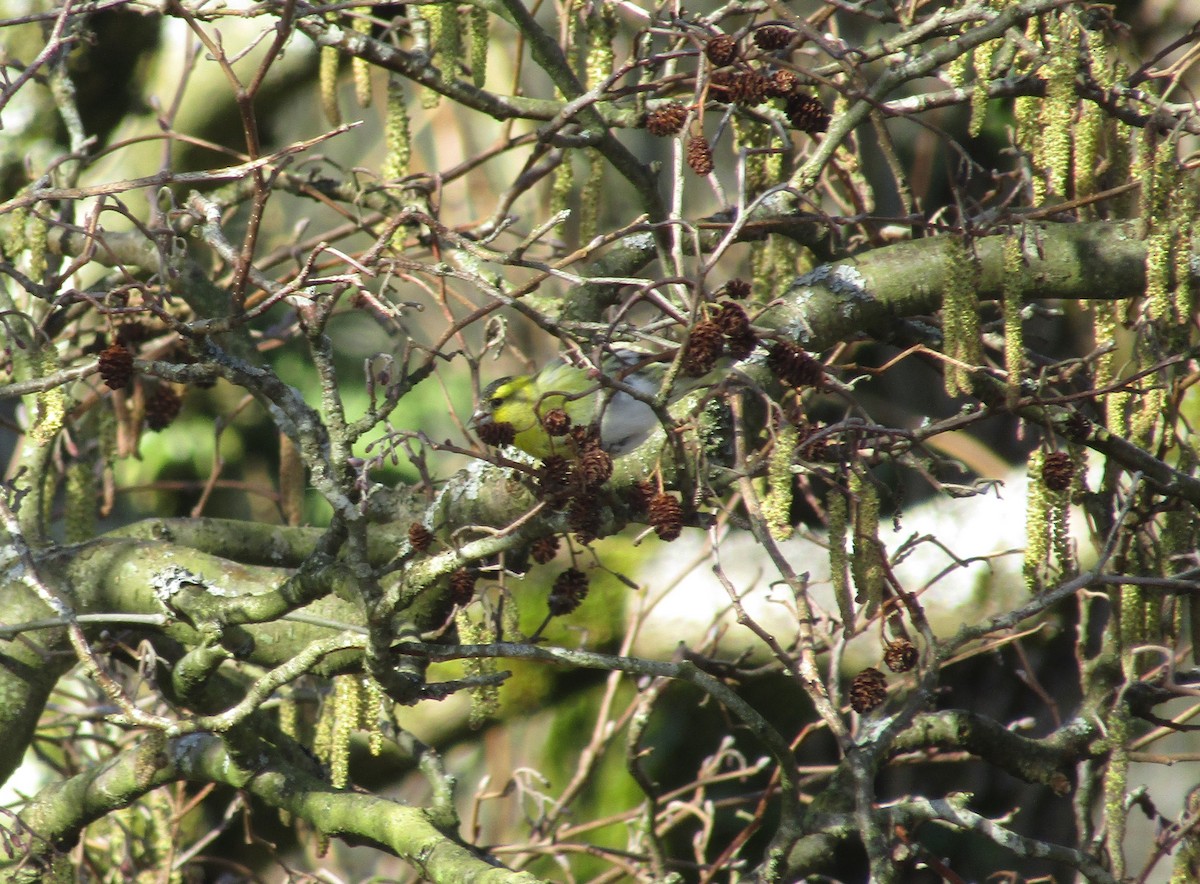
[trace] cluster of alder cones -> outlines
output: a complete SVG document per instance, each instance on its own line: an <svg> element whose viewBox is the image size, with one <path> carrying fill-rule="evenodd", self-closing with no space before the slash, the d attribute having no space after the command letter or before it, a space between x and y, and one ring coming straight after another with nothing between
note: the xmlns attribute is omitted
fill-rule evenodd
<svg viewBox="0 0 1200 884"><path fill-rule="evenodd" d="M871 711L886 702L887 686L886 676L878 668L868 667L857 674L851 683L849 697L851 707L860 714ZM914 668L918 661L919 654L912 641L906 638L900 638L887 643L884 655L884 661L889 669L895 672L906 672Z"/></svg>
<svg viewBox="0 0 1200 884"><path fill-rule="evenodd" d="M128 388L135 379L134 353L119 339L101 351L98 357L98 371L105 385L113 390L123 390ZM153 431L163 430L171 424L180 412L182 405L182 398L171 385L160 383L152 388L145 400L144 415L146 426Z"/></svg>
<svg viewBox="0 0 1200 884"><path fill-rule="evenodd" d="M750 107L774 98L782 101L784 114L793 128L811 135L827 131L831 116L818 97L808 90L811 80L803 74L787 68L779 68L772 63L773 57L761 54L786 52L799 33L785 24L766 24L751 31L752 41L761 51L755 59L745 60L739 40L728 33L708 37L703 53L714 69L708 79L708 94L712 99ZM647 131L658 137L671 137L681 131L688 117L688 106L672 100L646 113L645 124ZM714 170L713 151L703 135L694 134L689 137L686 148L686 162L697 175L706 176Z"/></svg>

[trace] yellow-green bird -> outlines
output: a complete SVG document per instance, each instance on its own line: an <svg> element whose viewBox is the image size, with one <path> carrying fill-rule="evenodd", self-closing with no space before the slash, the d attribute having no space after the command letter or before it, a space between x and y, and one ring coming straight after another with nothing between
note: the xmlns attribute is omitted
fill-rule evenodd
<svg viewBox="0 0 1200 884"><path fill-rule="evenodd" d="M596 377L594 371L555 359L535 374L505 377L494 381L482 392L480 404L470 424L478 429L490 424L510 424L515 434L512 444L541 460L553 454L568 452L568 443L564 438L551 436L543 424L544 416L557 409L565 411L573 425L588 425L598 421L601 447L614 456L626 455L647 440L660 423L652 408L644 402L627 393L606 388ZM622 372L637 364L641 354L620 352L605 368L611 377L648 398L656 395L663 372L662 363L652 363L622 376Z"/></svg>

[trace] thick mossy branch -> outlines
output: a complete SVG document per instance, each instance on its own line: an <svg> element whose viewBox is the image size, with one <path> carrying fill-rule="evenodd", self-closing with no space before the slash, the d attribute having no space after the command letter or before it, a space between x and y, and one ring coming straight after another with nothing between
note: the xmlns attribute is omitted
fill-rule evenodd
<svg viewBox="0 0 1200 884"><path fill-rule="evenodd" d="M963 710L946 710L917 716L909 727L897 736L891 747L892 755L935 748L950 751L965 751L1027 782L1047 785L1060 794L1069 793L1074 767L1080 760L1098 754L1092 745L1103 736L1093 722L1081 718L1068 723L1053 736L1042 739L1024 737L985 716Z"/></svg>
<svg viewBox="0 0 1200 884"><path fill-rule="evenodd" d="M950 252L954 247L954 237L932 237L880 248L816 268L795 281L777 305L759 320L811 350L821 351L839 342L872 336L887 340L901 320L937 312L955 267ZM1145 288L1145 245L1137 237L1134 223L1098 223L1080 224L1037 224L1024 226L1022 291L1041 300L1067 299L1112 301L1139 295ZM1005 233L975 238L971 243L979 268L979 299L1000 300L1005 292Z"/></svg>
<svg viewBox="0 0 1200 884"><path fill-rule="evenodd" d="M312 825L317 831L331 836L348 835L358 844L364 841L406 860L430 880L484 882L488 884L536 884L538 877L497 867L438 828L424 810L353 791L338 790L289 763L283 763L267 745L258 746L254 770L242 767L221 738L202 733L167 740L158 734L103 764L44 790L27 804L19 818L26 848L22 870L9 872L6 879L15 883L41 881L39 859L52 857L55 851L75 842L86 825L131 803L157 787L179 781L222 784L244 791L271 807L284 810Z"/></svg>

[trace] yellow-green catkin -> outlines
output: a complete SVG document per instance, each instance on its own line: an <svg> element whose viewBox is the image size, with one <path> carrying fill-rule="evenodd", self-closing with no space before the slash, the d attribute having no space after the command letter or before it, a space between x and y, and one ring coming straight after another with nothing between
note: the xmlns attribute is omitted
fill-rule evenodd
<svg viewBox="0 0 1200 884"><path fill-rule="evenodd" d="M1109 760L1105 771L1104 786L1105 854L1109 857L1113 880L1124 880L1125 864L1123 846L1128 813L1125 800L1129 762L1128 744L1131 734L1129 706L1122 701L1114 704L1110 714L1105 718L1109 747Z"/></svg>
<svg viewBox="0 0 1200 884"><path fill-rule="evenodd" d="M1176 855L1169 884L1191 884L1200 879L1200 832L1192 825L1182 835L1182 840ZM1188 818L1195 819L1200 815L1200 786L1190 791L1185 801L1184 812Z"/></svg>
<svg viewBox="0 0 1200 884"><path fill-rule="evenodd" d="M953 87L958 88L965 86L968 80L968 72L972 69L974 50L969 50L948 61L943 68L945 78Z"/></svg>
<svg viewBox="0 0 1200 884"><path fill-rule="evenodd" d="M279 698L278 709L278 723L281 732L296 741L302 742L300 728L299 704L290 693ZM286 827L290 827L292 823L292 816L290 812L281 808L279 814L281 824Z"/></svg>
<svg viewBox="0 0 1200 884"><path fill-rule="evenodd" d="M479 6L472 6L467 17L470 71L473 84L478 88L484 88L486 81L488 53L489 47L489 14L486 8Z"/></svg>
<svg viewBox="0 0 1200 884"><path fill-rule="evenodd" d="M471 729L477 729L499 713L499 688L495 685L482 685L471 688L471 706L468 722ZM461 641L465 644L484 644L497 639L484 622L473 619L463 608L455 613L455 619ZM483 658L464 660L464 667L468 676L476 677L489 674L495 671L495 661Z"/></svg>
<svg viewBox="0 0 1200 884"><path fill-rule="evenodd" d="M594 89L610 76L613 68L614 54L612 42L615 35L615 16L609 4L601 4L596 12L588 17L586 31L585 81L588 89ZM594 148L585 152L588 159L588 171L581 194L580 207L579 240L583 243L590 242L598 232L602 193L604 189L604 174L605 164L601 155Z"/></svg>
<svg viewBox="0 0 1200 884"><path fill-rule="evenodd" d="M564 149L561 158L552 178L550 197L550 216L556 216L570 207L570 197L575 184L575 176L572 159L572 152ZM562 220L556 226L556 231L560 237L566 235L568 216L564 215Z"/></svg>
<svg viewBox="0 0 1200 884"><path fill-rule="evenodd" d="M1024 258L1021 238L1018 233L1011 232L1006 236L1003 252L1003 270L1004 274L1002 298L1003 306L1006 380L1006 400L1009 408L1015 408L1020 397L1023 360L1023 327L1022 320L1023 300Z"/></svg>
<svg viewBox="0 0 1200 884"><path fill-rule="evenodd" d="M440 72L442 83L450 83L454 81L457 69L462 61L462 28L456 5L452 3L443 2L427 4L417 7L421 16L428 23L431 52ZM422 106L429 110L436 107L440 100L440 94L433 90L427 89L422 91Z"/></svg>
<svg viewBox="0 0 1200 884"><path fill-rule="evenodd" d="M879 536L879 524L880 504L876 488L868 479L853 471L850 477L850 490L855 499L853 549L850 571L856 587L856 601L865 607L865 615L869 619L875 615L884 600L884 588L883 546Z"/></svg>
<svg viewBox="0 0 1200 884"><path fill-rule="evenodd" d="M1042 148L1042 131L1038 120L1041 109L1042 99L1035 96L1018 96L1013 101L1014 137L1017 147L1027 156L1034 171L1031 177L1034 204L1040 204L1045 198L1045 178L1039 172ZM1031 45L1037 45L1041 42L1039 17L1030 17L1026 23L1025 40Z"/></svg>
<svg viewBox="0 0 1200 884"><path fill-rule="evenodd" d="M975 77L971 100L971 113L969 125L969 134L973 137L978 137L981 132L986 118L993 60L997 50L1002 44L1003 40L993 40L975 47L973 52L972 65Z"/></svg>
<svg viewBox="0 0 1200 884"><path fill-rule="evenodd" d="M293 696L289 694L280 698L278 704L278 721L281 732L295 740L300 740L300 728L299 705Z"/></svg>
<svg viewBox="0 0 1200 884"><path fill-rule="evenodd" d="M748 199L783 180L782 155L764 151L772 142L772 130L768 125L756 120L734 117L732 129L735 149L745 162L744 183ZM750 274L753 281L753 297L757 300L769 301L776 296L784 282L792 278L797 257L795 249L788 247L794 242L771 234L763 247L753 250L750 257Z"/></svg>
<svg viewBox="0 0 1200 884"><path fill-rule="evenodd" d="M1101 303L1091 312L1093 327L1093 334L1096 348L1110 348L1097 359L1095 372L1097 388L1107 387L1117 380L1117 354L1112 345L1116 342L1118 305L1107 303ZM1129 430L1127 412L1130 395L1127 391L1120 390L1107 394L1104 401L1105 411L1105 426L1111 433L1127 438Z"/></svg>
<svg viewBox="0 0 1200 884"><path fill-rule="evenodd" d="M579 231L579 241L585 244L591 242L598 233L601 208L601 197L603 193L605 163L601 154L593 149L588 149L585 154L586 158L587 170L580 196Z"/></svg>
<svg viewBox="0 0 1200 884"><path fill-rule="evenodd" d="M351 67L357 103L363 108L369 108L372 102L371 80L370 76L371 70L370 66L365 59L356 56L351 59ZM353 18L352 27L355 32L364 36L370 36L371 23L369 15L371 7L363 7L358 10L361 14Z"/></svg>
<svg viewBox="0 0 1200 884"><path fill-rule="evenodd" d="M1078 101L1075 90L1075 83L1079 38L1079 31L1070 15L1061 15L1056 26L1052 21L1046 29L1049 60L1045 70L1047 84L1045 97L1039 112L1039 123L1042 133L1040 161L1036 165L1039 171L1045 170L1047 196L1063 199L1069 195L1067 184L1071 177L1073 119Z"/></svg>
<svg viewBox="0 0 1200 884"><path fill-rule="evenodd" d="M1050 501L1050 541L1060 578L1066 578L1076 573L1077 569L1073 546L1070 539L1070 507L1071 495L1070 491L1051 491L1047 489L1047 496Z"/></svg>
<svg viewBox="0 0 1200 884"><path fill-rule="evenodd" d="M1195 309L1195 294L1191 279L1193 250L1192 245L1196 230L1196 220L1200 207L1200 202L1195 172L1182 174L1169 199L1168 210L1171 222L1174 281L1173 303L1175 323L1181 326L1189 326Z"/></svg>
<svg viewBox="0 0 1200 884"><path fill-rule="evenodd" d="M351 738L360 721L363 692L362 677L355 675L341 675L333 678L333 693L329 707L323 713L332 716L329 763L331 784L336 788L345 788L349 781L349 763Z"/></svg>
<svg viewBox="0 0 1200 884"><path fill-rule="evenodd" d="M337 93L338 83L338 74L340 62L340 53L337 48L330 46L325 46L320 49L318 75L319 93L322 111L328 123L332 126L339 126L342 121Z"/></svg>
<svg viewBox="0 0 1200 884"><path fill-rule="evenodd" d="M29 434L30 438L38 445L49 444L58 434L63 426L68 407L68 401L65 389L62 384L29 396L33 401L32 419ZM31 365L37 367L34 377L45 377L57 371L59 367L57 356L52 346L48 345L39 348L30 361Z"/></svg>
<svg viewBox="0 0 1200 884"><path fill-rule="evenodd" d="M1171 250L1172 244L1169 216L1169 194L1175 182L1175 151L1173 143L1164 139L1145 152L1147 176L1143 179L1142 224L1146 234L1146 295L1150 317L1157 322L1162 322L1173 316L1171 277L1173 269Z"/></svg>
<svg viewBox="0 0 1200 884"><path fill-rule="evenodd" d="M734 116L732 130L735 151L740 155L745 151L745 167L744 180L748 199L754 197L767 188L780 182L778 175L782 168L778 161L774 164L770 161L774 155L766 153L764 149L771 145L772 131L768 124L758 120Z"/></svg>
<svg viewBox="0 0 1200 884"><path fill-rule="evenodd" d="M389 718L391 701L379 683L373 678L367 678L365 684L367 701L363 707L360 724L369 733L368 746L371 755L377 757L383 752L383 734L382 723Z"/></svg>
<svg viewBox="0 0 1200 884"><path fill-rule="evenodd" d="M48 239L49 227L45 218L36 213L31 213L26 224L25 239L25 244L28 251L28 269L30 278L36 282L44 279L48 265Z"/></svg>
<svg viewBox="0 0 1200 884"><path fill-rule="evenodd" d="M789 424L778 433L768 466L769 491L763 502L763 513L770 535L777 541L787 540L793 533L791 514L794 489L793 458L799 437L797 428Z"/></svg>
<svg viewBox="0 0 1200 884"><path fill-rule="evenodd" d="M73 460L66 469L66 479L64 487L64 516L65 538L68 543L79 543L91 539L95 533L98 493L95 469L91 462L83 460Z"/></svg>
<svg viewBox="0 0 1200 884"><path fill-rule="evenodd" d="M855 613L847 575L848 565L847 537L848 519L848 508L846 498L842 492L835 488L830 491L826 503L826 514L828 525L828 543L830 566L831 584L843 626L843 635L848 638L853 635L855 624Z"/></svg>
<svg viewBox="0 0 1200 884"><path fill-rule="evenodd" d="M1027 462L1026 535L1023 562L1023 571L1026 587L1032 594L1042 589L1042 572L1048 559L1050 548L1052 502L1041 479L1045 453L1039 449L1032 452Z"/></svg>
<svg viewBox="0 0 1200 884"><path fill-rule="evenodd" d="M1149 390L1141 397L1139 405L1130 422L1130 431L1129 438L1137 445L1145 450L1153 450L1153 443L1157 428L1163 415L1166 404L1166 398L1165 391L1160 387L1156 387Z"/></svg>
<svg viewBox="0 0 1200 884"><path fill-rule="evenodd" d="M29 213L28 208L20 207L12 210L5 215L0 215L0 255L6 256L9 260L15 262L26 245L26 232Z"/></svg>
<svg viewBox="0 0 1200 884"><path fill-rule="evenodd" d="M1083 102L1075 125L1073 178L1074 198L1079 199L1095 194L1097 188L1095 170L1099 164L1101 136L1107 115L1093 102ZM1089 205L1080 208L1082 217L1089 218L1096 217L1095 207Z"/></svg>
<svg viewBox="0 0 1200 884"><path fill-rule="evenodd" d="M332 698L327 696L322 704L317 717L313 739L312 749L317 758L328 764L332 756L334 721Z"/></svg>
<svg viewBox="0 0 1200 884"><path fill-rule="evenodd" d="M943 325L944 351L951 361L945 364L944 381L948 395L971 394L973 388L971 367L976 365L982 360L982 350L978 295L979 266L963 238L955 236L946 238L946 266L943 307Z"/></svg>
<svg viewBox="0 0 1200 884"><path fill-rule="evenodd" d="M1075 199L1088 197L1098 190L1095 172L1100 163L1100 149L1108 117L1096 102L1084 101L1079 103L1078 116L1073 134L1074 144L1073 186ZM1111 63L1108 44L1103 36L1093 31L1081 31L1081 44L1090 77L1097 82L1103 82L1111 76ZM1097 217L1096 206L1089 205L1079 208L1081 218L1090 219Z"/></svg>
<svg viewBox="0 0 1200 884"><path fill-rule="evenodd" d="M396 181L409 175L412 150L410 122L407 105L407 97L403 79L395 75L391 75L388 82L385 128L385 154L381 168L382 178L386 181Z"/></svg>

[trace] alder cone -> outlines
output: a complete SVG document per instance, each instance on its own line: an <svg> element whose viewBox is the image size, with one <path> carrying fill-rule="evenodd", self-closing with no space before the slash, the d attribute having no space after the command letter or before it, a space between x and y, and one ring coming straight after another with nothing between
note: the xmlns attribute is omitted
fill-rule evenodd
<svg viewBox="0 0 1200 884"><path fill-rule="evenodd" d="M576 469L584 484L589 489L598 487L606 482L613 474L613 460L610 454L598 446L593 446L581 453Z"/></svg>
<svg viewBox="0 0 1200 884"><path fill-rule="evenodd" d="M546 564L555 558L559 548L559 538L555 535L540 537L533 541L530 549L531 555L534 561L539 564Z"/></svg>
<svg viewBox="0 0 1200 884"><path fill-rule="evenodd" d="M667 542L673 541L680 536L682 528L682 507L679 501L671 495L664 493L658 493L648 502L648 521L660 539Z"/></svg>
<svg viewBox="0 0 1200 884"><path fill-rule="evenodd" d="M790 27L779 25L767 25L754 31L753 38L756 45L763 50L769 51L787 48L795 33Z"/></svg>
<svg viewBox="0 0 1200 884"><path fill-rule="evenodd" d="M719 34L710 38L705 47L705 55L715 67L722 67L731 63L737 58L738 48L736 39L730 35Z"/></svg>
<svg viewBox="0 0 1200 884"><path fill-rule="evenodd" d="M704 177L712 173L715 167L711 148L702 136L692 136L688 142L686 150L686 162L695 174Z"/></svg>
<svg viewBox="0 0 1200 884"><path fill-rule="evenodd" d="M772 74L770 93L772 97L786 98L793 94L800 86L800 79L794 72L787 70L777 70Z"/></svg>
<svg viewBox="0 0 1200 884"><path fill-rule="evenodd" d="M1075 467L1069 454L1065 452L1051 452L1045 456L1042 468L1042 482L1049 491L1062 492L1070 488L1075 472Z"/></svg>
<svg viewBox="0 0 1200 884"><path fill-rule="evenodd" d="M160 385L146 403L145 410L145 418L146 424L151 430L160 431L167 428L179 414L182 406L182 399L170 386Z"/></svg>
<svg viewBox="0 0 1200 884"><path fill-rule="evenodd" d="M564 409L558 408L549 411L542 418L542 424L549 436L556 437L565 436L570 430L572 423L570 416Z"/></svg>
<svg viewBox="0 0 1200 884"><path fill-rule="evenodd" d="M772 94L774 84L772 79L756 71L746 71L735 76L727 87L730 100L744 106L753 106L761 103Z"/></svg>
<svg viewBox="0 0 1200 884"><path fill-rule="evenodd" d="M110 389L117 390L127 387L133 375L133 354L122 343L114 343L101 352L98 358L98 367L102 380Z"/></svg>
<svg viewBox="0 0 1200 884"><path fill-rule="evenodd" d="M571 613L579 607L582 602L588 595L589 585L586 575L580 570L573 568L569 568L557 577L552 588L548 601L549 610L553 616L561 616Z"/></svg>
<svg viewBox="0 0 1200 884"><path fill-rule="evenodd" d="M434 538L431 532L424 525L415 522L410 525L408 532L408 539L414 550L422 553L428 550Z"/></svg>
<svg viewBox="0 0 1200 884"><path fill-rule="evenodd" d="M743 300L751 294L752 289L751 285L748 281L738 278L732 278L725 283L717 293L734 300Z"/></svg>
<svg viewBox="0 0 1200 884"><path fill-rule="evenodd" d="M473 599L474 595L477 576L473 571L464 567L458 569L450 574L449 581L450 599L455 605L465 606Z"/></svg>
<svg viewBox="0 0 1200 884"><path fill-rule="evenodd" d="M831 120L831 116L819 99L809 95L792 95L788 99L785 109L785 113L793 127L800 131L810 134L822 133L826 131Z"/></svg>
<svg viewBox="0 0 1200 884"><path fill-rule="evenodd" d="M769 349L767 361L768 368L781 380L795 387L818 386L824 378L824 365L798 346L788 342L778 342Z"/></svg>
<svg viewBox="0 0 1200 884"><path fill-rule="evenodd" d="M682 363L682 369L689 377L700 377L711 371L724 349L723 333L720 325L714 320L705 320L698 323L692 328L688 338Z"/></svg>
<svg viewBox="0 0 1200 884"><path fill-rule="evenodd" d="M886 699L886 678L881 671L872 667L863 670L854 678L849 692L850 704L854 711L860 714L871 711L881 705Z"/></svg>
<svg viewBox="0 0 1200 884"><path fill-rule="evenodd" d="M916 664L918 660L918 651L910 639L901 638L888 643L884 656L884 662L891 671L899 673L910 671Z"/></svg>
<svg viewBox="0 0 1200 884"><path fill-rule="evenodd" d="M512 444L515 438L515 428L508 422L491 422L482 424L476 427L476 433L479 439L486 445L490 447L503 447Z"/></svg>
<svg viewBox="0 0 1200 884"><path fill-rule="evenodd" d="M656 137L668 137L678 133L683 127L687 114L687 109L682 103L672 102L649 112L646 117L646 130Z"/></svg>

